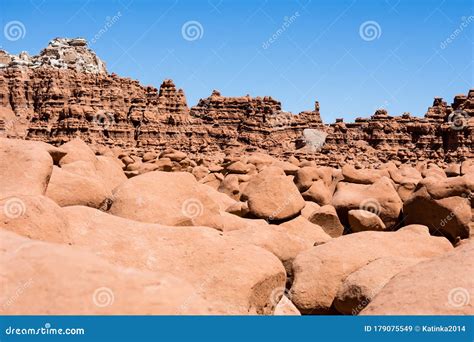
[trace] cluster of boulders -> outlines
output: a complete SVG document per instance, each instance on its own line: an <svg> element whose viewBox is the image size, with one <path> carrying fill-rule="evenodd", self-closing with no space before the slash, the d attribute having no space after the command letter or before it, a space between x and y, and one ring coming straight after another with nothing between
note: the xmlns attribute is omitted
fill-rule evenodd
<svg viewBox="0 0 474 342"><path fill-rule="evenodd" d="M57 147L41 142L0 138L0 241L2 290L0 294L0 308L3 314L258 314L271 315L330 314L474 314L474 288L471 274L474 269L473 218L474 162L468 161L442 168L424 161L415 166L386 163L375 169L363 169L348 165L340 169L318 166L315 162L291 157L284 161L262 153L253 153L212 160L196 159L180 151L168 149L162 152L131 153L102 146L90 146L77 138Z"/></svg>

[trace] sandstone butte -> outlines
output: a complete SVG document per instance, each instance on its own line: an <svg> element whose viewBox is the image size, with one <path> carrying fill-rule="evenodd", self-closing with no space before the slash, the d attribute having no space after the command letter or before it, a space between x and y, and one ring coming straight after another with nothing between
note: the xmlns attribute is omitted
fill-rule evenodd
<svg viewBox="0 0 474 342"><path fill-rule="evenodd" d="M84 39L56 38L38 55L0 53L0 314L249 314L280 315L321 314L474 314L473 196L474 186L473 139L474 91L455 97L451 105L437 97L424 116L390 116L383 108L367 119L357 118L354 123L323 124L318 101L313 110L295 114L282 111L280 102L270 97L224 97L216 90L189 109L184 92L166 79L158 89L107 72L105 65L88 46Z"/></svg>

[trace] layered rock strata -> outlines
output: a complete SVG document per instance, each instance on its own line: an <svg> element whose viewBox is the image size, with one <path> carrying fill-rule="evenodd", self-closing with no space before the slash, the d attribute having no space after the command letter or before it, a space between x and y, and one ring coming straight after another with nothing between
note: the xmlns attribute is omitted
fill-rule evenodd
<svg viewBox="0 0 474 342"><path fill-rule="evenodd" d="M25 51L16 56L0 50L0 132L2 136L44 141L57 145L78 137L89 143L121 147L127 149L142 149L162 151L170 147L189 153L208 155L223 151L242 153L263 150L273 155L286 158L292 155L305 159L314 160L323 165L340 166L346 163L369 165L390 160L402 163L412 163L426 159L443 162L460 162L473 156L474 90L465 95L457 95L450 106L440 98L436 98L424 117L415 117L406 112L401 116L391 116L384 110L378 110L369 119L357 118L354 123L346 123L340 120L328 125L322 123L317 101L313 111L305 111L296 115L282 110L281 103L271 97L224 97L216 90L207 98L203 99L189 109L183 90L177 89L172 80L164 80L159 89L142 85L137 81L107 73L104 63L88 48L85 39L56 38L37 56L30 57Z"/></svg>

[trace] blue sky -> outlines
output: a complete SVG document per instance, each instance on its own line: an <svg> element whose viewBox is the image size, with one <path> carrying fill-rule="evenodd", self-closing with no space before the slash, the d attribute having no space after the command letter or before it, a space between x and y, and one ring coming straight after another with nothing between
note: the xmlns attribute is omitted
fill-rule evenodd
<svg viewBox="0 0 474 342"><path fill-rule="evenodd" d="M467 0L351 0L297 1L177 0L154 1L132 0L110 1L0 0L1 47L14 54L24 50L36 55L54 37L83 37L96 42L89 44L106 63L109 71L139 80L142 84L159 86L163 79L172 78L177 86L184 89L190 107L217 88L225 96L259 96L270 95L281 101L284 109L294 112L312 109L315 100L319 101L324 122L331 122L340 116L349 121L359 116L369 117L376 108L384 107L394 116L408 111L415 115L423 115L435 96L440 96L451 102L454 95L465 93L473 86L473 52L474 2ZM13 21L19 21L24 27L22 34L8 40L4 28ZM182 30L187 22L190 31Z"/></svg>

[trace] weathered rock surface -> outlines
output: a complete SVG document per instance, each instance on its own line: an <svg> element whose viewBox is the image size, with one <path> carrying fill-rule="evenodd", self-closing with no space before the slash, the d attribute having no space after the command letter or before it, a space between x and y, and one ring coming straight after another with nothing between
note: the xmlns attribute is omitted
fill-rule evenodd
<svg viewBox="0 0 474 342"><path fill-rule="evenodd" d="M204 227L172 227L143 223L113 216L91 208L77 206L63 208L68 219L72 244L76 246L81 246L93 251L113 264L156 272L170 273L187 281L195 288L196 294L212 304L212 311L224 314L272 314L274 307L270 300L270 294L276 288L284 286L286 277L284 267L277 257L261 248L232 239L223 237L221 233L213 229Z"/></svg>
<svg viewBox="0 0 474 342"><path fill-rule="evenodd" d="M382 289L391 278L405 269L411 267L424 259L397 257L383 257L373 261L350 274L343 282L337 293L334 303L336 310L341 313L355 315L359 314Z"/></svg>
<svg viewBox="0 0 474 342"><path fill-rule="evenodd" d="M6 230L12 231L23 236L36 240L67 244L70 243L68 222L60 206L50 199L41 195L30 196L26 195L18 195L16 196L0 200L0 228Z"/></svg>
<svg viewBox="0 0 474 342"><path fill-rule="evenodd" d="M445 236L453 242L458 238L462 239L469 237L470 231L469 225L472 219L471 204L473 194L467 195L464 192L461 196L459 191L446 192L446 195L455 195L453 196L437 199L429 194L429 186L420 186L418 190L411 195L404 204L404 212L406 224L422 224L428 226L432 234ZM470 191L468 188L462 188L466 191Z"/></svg>
<svg viewBox="0 0 474 342"><path fill-rule="evenodd" d="M121 185L115 189L113 194L114 200L110 212L111 214L130 219L144 222L165 224L166 225L193 225L193 220L198 218L203 215L219 214L219 206L213 199L200 189L200 185L190 173L183 173L179 172L172 173L157 171L153 171L127 180Z"/></svg>
<svg viewBox="0 0 474 342"><path fill-rule="evenodd" d="M333 206L329 205L325 205L317 209L311 213L308 217L308 221L317 225L321 226L328 235L332 237L338 237L342 235L344 231L344 228L339 219L336 210Z"/></svg>
<svg viewBox="0 0 474 342"><path fill-rule="evenodd" d="M36 241L21 237L13 233L0 230L0 277L9 281L2 281L0 287L0 311L5 315L108 315L113 314L130 315L159 314L163 315L192 314L209 314L213 312L208 309L209 304L199 296L191 285L183 280L165 273L151 272L117 266L111 264L93 254L68 246Z"/></svg>
<svg viewBox="0 0 474 342"><path fill-rule="evenodd" d="M95 155L91 148L82 140L77 138L72 140L71 140L61 146L61 149L65 151L66 155L61 159L59 165L62 167L67 164L79 161L87 162L93 164L95 164L97 160Z"/></svg>
<svg viewBox="0 0 474 342"><path fill-rule="evenodd" d="M393 227L398 221L402 208L402 202L397 193L390 179L386 177L382 177L369 185L343 182L339 182L335 193L332 199L332 204L336 209L341 220L344 225L348 224L348 214L349 210L358 209L365 210L377 214L381 219L387 228Z"/></svg>
<svg viewBox="0 0 474 342"><path fill-rule="evenodd" d="M430 260L424 261L395 275L366 308L360 313L364 315L453 315L474 315L474 281L472 277L474 270L474 244L472 240L464 245Z"/></svg>
<svg viewBox="0 0 474 342"><path fill-rule="evenodd" d="M272 221L284 220L298 215L305 206L305 201L292 181L286 176L275 176L273 177L266 177L262 179L254 186L248 187L248 202L249 212L257 217Z"/></svg>
<svg viewBox="0 0 474 342"><path fill-rule="evenodd" d="M357 232L370 230L377 231L382 231L386 229L385 225L380 218L376 214L366 210L350 210L348 213L348 221L352 232Z"/></svg>
<svg viewBox="0 0 474 342"><path fill-rule="evenodd" d="M46 196L50 198L61 206L81 205L88 206L95 208L107 208L110 202L112 202L112 192L104 186L103 182L95 175L85 176L65 170L66 169L54 166L51 178L47 187Z"/></svg>
<svg viewBox="0 0 474 342"><path fill-rule="evenodd" d="M285 229L280 226L272 225L254 225L248 227L228 232L225 236L248 245L253 245L261 247L269 251L278 257L285 267L287 273L291 273L293 259L301 252L313 246L309 241L290 233Z"/></svg>
<svg viewBox="0 0 474 342"><path fill-rule="evenodd" d="M328 186L327 187L322 179L316 181L302 194L304 199L307 201L313 201L318 204L323 206L331 203L333 193Z"/></svg>
<svg viewBox="0 0 474 342"><path fill-rule="evenodd" d="M3 199L9 196L21 194L26 195L44 195L53 170L53 159L43 145L37 144L31 142L18 140L0 138L0 195Z"/></svg>
<svg viewBox="0 0 474 342"><path fill-rule="evenodd" d="M326 233L324 229L316 224L312 223L302 216L299 216L294 219L283 223L279 226L283 227L288 233L296 236L303 240L311 246L318 245L326 242L331 240L331 236Z"/></svg>
<svg viewBox="0 0 474 342"><path fill-rule="evenodd" d="M408 226L396 232L375 232L371 231L356 233L330 240L323 244L304 251L297 256L293 262L294 281L290 291L290 298L302 313L329 313L333 308L333 301L347 276L374 260L385 257L430 258L451 250L452 247L448 240L442 237L430 237L427 227L419 226Z"/></svg>

